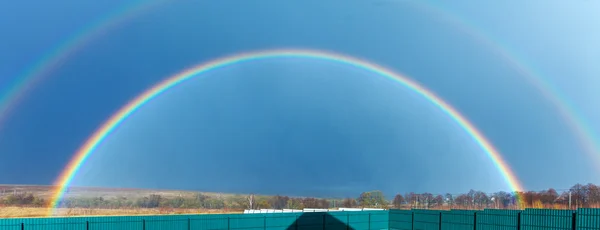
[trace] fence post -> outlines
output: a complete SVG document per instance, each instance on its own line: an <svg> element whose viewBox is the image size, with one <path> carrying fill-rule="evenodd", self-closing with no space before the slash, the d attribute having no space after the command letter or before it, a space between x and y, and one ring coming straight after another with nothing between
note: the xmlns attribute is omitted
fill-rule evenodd
<svg viewBox="0 0 600 230"><path fill-rule="evenodd" d="M296 218L295 225L295 230L298 230L298 216L296 213L295 218Z"/></svg>
<svg viewBox="0 0 600 230"><path fill-rule="evenodd" d="M21 230L24 230L24 223L21 223Z"/></svg>
<svg viewBox="0 0 600 230"><path fill-rule="evenodd" d="M228 216L227 219L227 230L230 230L230 216Z"/></svg>
<svg viewBox="0 0 600 230"><path fill-rule="evenodd" d="M349 230L350 228L349 218L350 214L348 213L347 212L347 217L346 230Z"/></svg>
<svg viewBox="0 0 600 230"><path fill-rule="evenodd" d="M142 224L143 230L147 229L146 228L146 224L145 219L142 219Z"/></svg>
<svg viewBox="0 0 600 230"><path fill-rule="evenodd" d="M89 221L86 221L86 230L89 230Z"/></svg>
<svg viewBox="0 0 600 230"><path fill-rule="evenodd" d="M575 210L572 215L572 230L576 230L577 228L577 213Z"/></svg>
<svg viewBox="0 0 600 230"><path fill-rule="evenodd" d="M474 215L474 228L472 229L477 230L477 213L475 210Z"/></svg>
<svg viewBox="0 0 600 230"><path fill-rule="evenodd" d="M368 216L368 230L372 229L371 228L371 213L369 213Z"/></svg>
<svg viewBox="0 0 600 230"><path fill-rule="evenodd" d="M517 217L517 230L520 230L521 228L521 219L522 213L523 212L519 211Z"/></svg>
<svg viewBox="0 0 600 230"><path fill-rule="evenodd" d="M187 229L190 230L191 228L191 220L189 217L187 220Z"/></svg>
<svg viewBox="0 0 600 230"><path fill-rule="evenodd" d="M326 228L326 215L324 214L321 216L323 217L322 220L323 221L322 226L323 230L327 229Z"/></svg>
<svg viewBox="0 0 600 230"><path fill-rule="evenodd" d="M263 229L266 230L266 217L267 219L266 214L263 219Z"/></svg>
<svg viewBox="0 0 600 230"><path fill-rule="evenodd" d="M440 210L439 217L439 230L442 230L442 213Z"/></svg>
<svg viewBox="0 0 600 230"><path fill-rule="evenodd" d="M411 229L414 230L415 228L414 224L415 225L414 211L411 211Z"/></svg>

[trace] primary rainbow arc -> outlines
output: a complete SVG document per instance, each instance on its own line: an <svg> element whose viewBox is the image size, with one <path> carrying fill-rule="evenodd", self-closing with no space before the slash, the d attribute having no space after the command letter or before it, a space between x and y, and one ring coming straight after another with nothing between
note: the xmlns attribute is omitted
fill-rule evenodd
<svg viewBox="0 0 600 230"><path fill-rule="evenodd" d="M61 63L85 45L113 27L121 24L133 17L156 8L164 3L178 1L170 0L139 0L126 5L90 24L64 41L31 66L21 75L16 77L15 81L0 93L0 130L12 110L25 95L31 89ZM437 9L436 4L429 4L417 1L407 3L433 16L441 16L444 23L448 23L480 42L500 57L526 79L530 83L550 102L555 106L560 116L564 118L567 124L577 136L585 152L593 159L593 163L600 169L600 153L595 132L590 127L584 116L580 115L569 101L566 96L561 95L559 91L548 82L527 68L491 39L485 37L481 32L476 32L475 27L469 26L457 17L452 17L441 8Z"/></svg>
<svg viewBox="0 0 600 230"><path fill-rule="evenodd" d="M66 189L81 166L94 151L102 141L130 116L145 104L167 90L203 73L238 63L264 59L289 57L317 59L345 64L375 73L392 80L404 86L433 104L461 127L478 145L492 161L503 177L505 181L512 191L524 191L522 186L513 172L504 160L499 152L492 144L469 120L453 107L431 91L408 78L378 65L346 55L314 50L292 49L282 49L278 50L269 50L245 53L235 55L213 60L188 69L168 78L142 93L129 102L102 124L80 148L56 181L58 188L51 200L51 210L49 215L53 214L54 209L59 203Z"/></svg>
<svg viewBox="0 0 600 230"><path fill-rule="evenodd" d="M563 118L566 124L578 138L577 140L581 145L584 151L593 161L594 166L600 169L600 147L597 142L598 138L595 131L590 128L589 121L575 109L575 106L569 101L568 97L564 95L554 86L549 81L537 76L541 75L528 68L513 55L508 52L506 48L503 48L493 40L484 36L484 33L476 33L474 27L458 17L451 17L440 7L436 7L436 4L428 4L421 1L407 1L407 4L411 5L430 14L440 18L444 22L449 23L455 26L454 28L464 33L479 42L507 63L545 98L553 105L561 118Z"/></svg>
<svg viewBox="0 0 600 230"><path fill-rule="evenodd" d="M177 1L169 0L160 0L156 1L142 0L125 6L86 26L53 49L15 79L14 83L7 86L6 90L0 94L0 129L8 115L25 95L36 83L49 76L49 72L58 67L61 62L67 60L72 54L77 52L91 41L101 36L110 29L123 23L139 14L150 11L163 3ZM522 64L490 39L485 37L473 27L469 27L461 21L445 19L453 19L441 9L437 12L426 12L432 15L446 15L444 21L451 24L456 28L462 30L482 43L493 51L514 68L534 86L539 90L544 97L555 105L560 115L564 117L570 127L582 143L586 151L599 166L600 164L600 155L593 130L589 129L583 116L579 115L567 99L542 78ZM433 9L434 4L425 4L426 11Z"/></svg>

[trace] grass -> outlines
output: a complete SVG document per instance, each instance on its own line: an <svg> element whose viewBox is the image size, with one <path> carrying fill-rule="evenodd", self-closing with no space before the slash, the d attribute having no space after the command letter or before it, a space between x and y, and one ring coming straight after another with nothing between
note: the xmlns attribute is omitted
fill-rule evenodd
<svg viewBox="0 0 600 230"><path fill-rule="evenodd" d="M148 208L128 208L110 209L88 208L58 208L56 216L70 217L77 216L121 216L144 215L162 215L185 214L217 214L238 213L242 213L242 210L220 209L184 209L162 208L146 209ZM0 206L0 218L12 218L35 217L46 217L50 210L48 208L40 207L18 207L8 206L4 207ZM527 207L530 208L569 209L564 205L553 205L555 206L531 207ZM453 209L461 209L474 210L481 209L478 207L472 207L454 206ZM446 206L444 207L433 207L432 210L448 210L451 208ZM400 209L409 209L412 207L405 206ZM597 204L594 208L600 208Z"/></svg>
<svg viewBox="0 0 600 230"><path fill-rule="evenodd" d="M67 208L61 208L57 210L57 216L121 216L142 215L175 214L214 214L237 213L243 212L239 210L211 209L158 209L146 209L142 208L132 209L105 209ZM0 207L0 218L10 218L33 217L46 217L49 212L49 208L35 207Z"/></svg>

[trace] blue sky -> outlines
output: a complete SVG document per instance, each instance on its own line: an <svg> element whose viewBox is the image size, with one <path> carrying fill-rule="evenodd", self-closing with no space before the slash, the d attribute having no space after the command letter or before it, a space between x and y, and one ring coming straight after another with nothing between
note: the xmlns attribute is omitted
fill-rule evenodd
<svg viewBox="0 0 600 230"><path fill-rule="evenodd" d="M465 1L416 3L408 1L268 1L257 3L235 1L183 1L166 5L135 17L89 43L56 69L21 102L0 132L0 183L23 184L49 184L54 180L74 152L99 125L127 101L150 86L186 68L217 57L250 50L293 47L329 50L367 59L401 72L434 91L466 115L498 148L527 188L537 190L551 187L562 189L577 183L598 183L597 174L572 132L550 104L512 68L485 46L440 16L426 13L421 7L438 9L465 22L509 51L518 60L558 88L589 121L590 129L600 129L600 108L594 100L598 88L600 69L593 61L600 59L598 22L593 15L600 7L597 1L505 1L487 4ZM204 190L208 191L278 193L294 195L353 196L363 190L380 189L387 193L406 192L459 193L471 188L490 192L509 189L491 162L461 129L434 107L401 86L377 76L342 65L307 59L262 60L238 65L203 75L157 98L133 116L100 146L75 179L75 185ZM62 0L50 3L11 2L0 7L0 30L5 32L0 47L0 70L2 89L51 48L94 20L121 6L119 0L88 3Z"/></svg>

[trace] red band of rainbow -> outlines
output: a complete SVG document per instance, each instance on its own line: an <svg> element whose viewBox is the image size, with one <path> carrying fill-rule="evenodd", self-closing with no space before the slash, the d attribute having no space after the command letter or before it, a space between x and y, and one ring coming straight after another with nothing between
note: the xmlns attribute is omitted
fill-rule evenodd
<svg viewBox="0 0 600 230"><path fill-rule="evenodd" d="M129 102L107 120L84 144L76 153L56 182L58 187L51 199L51 215L63 196L65 190L82 165L104 139L132 114L149 101L166 91L190 79L209 71L244 62L263 59L291 57L317 59L345 64L381 75L402 85L419 95L438 108L461 127L475 142L492 161L512 191L523 191L523 188L515 175L496 148L492 144L467 118L449 104L429 90L408 78L378 65L352 57L323 51L285 49L283 50L270 50L238 54L218 59L201 64L174 75L150 88Z"/></svg>

